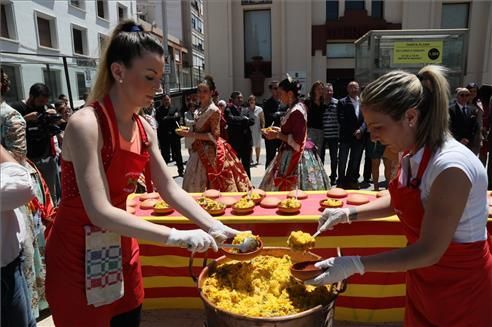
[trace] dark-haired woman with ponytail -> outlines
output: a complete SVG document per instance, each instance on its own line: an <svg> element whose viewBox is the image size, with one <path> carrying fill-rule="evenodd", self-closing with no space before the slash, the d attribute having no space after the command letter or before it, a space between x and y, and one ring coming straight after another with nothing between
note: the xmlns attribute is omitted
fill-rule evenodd
<svg viewBox="0 0 492 327"><path fill-rule="evenodd" d="M361 206L347 209L325 210L319 222L319 230L324 231L340 223L349 223L396 214L400 220L409 245L400 249L368 256L347 256L327 259L315 265L328 270L306 283L316 285L338 282L356 273L375 272L406 272L406 297L405 326L492 326L492 265L491 240L486 228L488 213L486 172L480 160L465 146L451 137L448 128L448 111L449 87L442 67L430 65L421 69L417 75L401 71L387 73L368 85L361 94L361 105L367 125L373 139L381 142L393 150L404 153L397 176L391 182L389 187L390 195Z"/></svg>
<svg viewBox="0 0 492 327"><path fill-rule="evenodd" d="M117 26L100 60L98 75L87 105L72 116L66 128L62 154L62 198L55 218L47 237L46 256L47 277L46 282L46 293L55 326L138 326L144 294L138 244L135 238L147 240L172 246L186 247L191 251L205 251L210 247L217 251L217 243L238 233L213 218L173 181L159 152L156 134L148 123L137 115L140 109L150 105L156 92L160 87L164 64L163 51L160 41L131 21L124 21ZM146 176L147 190L151 192L154 184L163 199L184 216L188 217L201 228L189 230L178 230L151 223L127 213L125 209L127 196L135 190L137 179L143 171Z"/></svg>
<svg viewBox="0 0 492 327"><path fill-rule="evenodd" d="M301 84L289 77L280 82L278 89L280 101L289 108L281 120L281 127L271 127L263 131L263 135L269 140L279 139L282 143L275 157L266 169L264 177L259 187L267 191L288 191L296 189L307 190L324 190L330 187L329 181L316 149L312 141L306 140L307 136L307 113L306 106L299 99Z"/></svg>
<svg viewBox="0 0 492 327"><path fill-rule="evenodd" d="M225 192L244 192L251 189L252 185L241 163L230 146L224 139L220 137L220 122L222 113L212 100L216 90L215 84L211 76L206 76L204 79L197 87L198 94L200 102L200 106L195 112L195 121L192 130L177 132L181 136L194 139L183 180L183 189L189 192L202 192L208 189L216 189Z"/></svg>

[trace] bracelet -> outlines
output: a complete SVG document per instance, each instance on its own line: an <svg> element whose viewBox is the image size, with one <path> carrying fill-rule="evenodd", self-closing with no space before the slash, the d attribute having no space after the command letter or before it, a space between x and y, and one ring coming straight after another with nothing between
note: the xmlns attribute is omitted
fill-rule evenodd
<svg viewBox="0 0 492 327"><path fill-rule="evenodd" d="M356 208L352 207L350 207L349 210L348 220L349 222L357 220L358 214Z"/></svg>

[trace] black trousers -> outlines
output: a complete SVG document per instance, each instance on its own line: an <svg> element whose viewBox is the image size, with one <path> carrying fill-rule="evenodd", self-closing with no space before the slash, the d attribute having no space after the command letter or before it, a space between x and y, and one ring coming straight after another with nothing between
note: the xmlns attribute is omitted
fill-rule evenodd
<svg viewBox="0 0 492 327"><path fill-rule="evenodd" d="M339 174L339 184L351 187L358 183L359 172L361 160L363 149L363 142L358 140L352 140L347 142L340 142L339 157L338 176Z"/></svg>
<svg viewBox="0 0 492 327"><path fill-rule="evenodd" d="M232 148L233 148L241 162L250 180L251 180L250 168L252 152L252 147L251 145L231 143Z"/></svg>
<svg viewBox="0 0 492 327"><path fill-rule="evenodd" d="M110 327L137 327L140 325L141 315L141 311L142 307L141 305L135 309L132 310L113 317L110 323Z"/></svg>
<svg viewBox="0 0 492 327"><path fill-rule="evenodd" d="M280 141L278 140L269 140L265 139L266 157L265 167L266 169L272 160L273 160L280 145Z"/></svg>
<svg viewBox="0 0 492 327"><path fill-rule="evenodd" d="M180 139L174 132L170 133L165 131L158 132L158 136L161 154L167 164L171 161L171 152L173 158L176 163L178 170L178 174L182 175L184 171L184 167L181 152L181 144Z"/></svg>
<svg viewBox="0 0 492 327"><path fill-rule="evenodd" d="M335 138L330 138L332 139L324 139L324 140L321 152L321 158L324 163L324 158L326 149L330 150L329 151L330 161L330 166L331 170L330 175L330 181L333 186L336 182L337 176L338 158L339 140Z"/></svg>

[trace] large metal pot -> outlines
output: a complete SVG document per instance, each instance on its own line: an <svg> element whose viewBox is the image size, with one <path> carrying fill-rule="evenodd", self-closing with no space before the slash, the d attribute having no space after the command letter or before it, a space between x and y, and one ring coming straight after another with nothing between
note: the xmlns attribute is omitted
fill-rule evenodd
<svg viewBox="0 0 492 327"><path fill-rule="evenodd" d="M213 261L202 270L198 278L192 275L200 291L200 297L205 307L206 319L206 326L211 327L248 327L252 326L271 327L275 326L290 327L328 327L333 325L335 302L337 295L345 290L345 283L339 283L331 301L328 305L323 306L319 305L308 310L296 314L278 317L248 317L229 312L218 308L205 297L202 291L202 286L205 280L215 269L220 264L232 260L224 256ZM290 256L293 263L304 261L321 259L318 255L308 252L303 253L294 251L289 248L279 247L265 247L262 251L260 255L268 255L276 257L281 257L286 254ZM190 259L190 268L192 265L193 256Z"/></svg>

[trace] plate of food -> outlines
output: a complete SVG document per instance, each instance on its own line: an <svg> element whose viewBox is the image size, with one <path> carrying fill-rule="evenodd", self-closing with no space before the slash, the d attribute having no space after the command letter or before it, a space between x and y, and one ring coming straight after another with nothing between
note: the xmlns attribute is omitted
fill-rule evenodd
<svg viewBox="0 0 492 327"><path fill-rule="evenodd" d="M279 203L281 202L281 199L274 197L269 196L269 197L264 198L260 203L260 205L261 207L270 209L273 208L277 208Z"/></svg>
<svg viewBox="0 0 492 327"><path fill-rule="evenodd" d="M140 208L144 210L146 210L153 209L155 204L160 201L158 200L160 199L147 199L143 201L142 201L140 205Z"/></svg>
<svg viewBox="0 0 492 327"><path fill-rule="evenodd" d="M174 210L174 209L168 205L165 201L161 200L154 204L153 209L154 214L162 215L169 214L175 211Z"/></svg>
<svg viewBox="0 0 492 327"><path fill-rule="evenodd" d="M180 125L179 127L175 129L176 134L177 133L182 132L188 132L190 131L190 127Z"/></svg>
<svg viewBox="0 0 492 327"><path fill-rule="evenodd" d="M279 203L278 208L279 213L290 214L298 213L300 210L302 205L300 201L297 199L293 198L290 198L283 200Z"/></svg>
<svg viewBox="0 0 492 327"><path fill-rule="evenodd" d="M328 198L320 201L320 207L323 208L338 208L343 207L343 201L339 199L334 199Z"/></svg>
<svg viewBox="0 0 492 327"><path fill-rule="evenodd" d="M255 204L253 201L243 197L232 206L232 212L236 214L248 214L254 211L254 208Z"/></svg>
<svg viewBox="0 0 492 327"><path fill-rule="evenodd" d="M265 198L266 194L267 193L262 190L256 189L243 195L243 198L249 198L250 199L257 205Z"/></svg>
<svg viewBox="0 0 492 327"><path fill-rule="evenodd" d="M225 205L226 207L230 207L238 201L238 199L233 197L222 197L221 195L221 197L216 200L216 201L221 203Z"/></svg>

